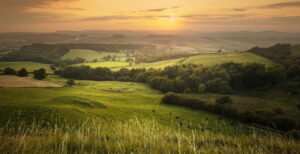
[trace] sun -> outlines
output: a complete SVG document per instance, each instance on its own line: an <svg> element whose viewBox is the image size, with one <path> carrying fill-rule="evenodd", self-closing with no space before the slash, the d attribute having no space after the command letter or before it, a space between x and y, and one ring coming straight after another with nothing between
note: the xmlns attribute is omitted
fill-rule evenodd
<svg viewBox="0 0 300 154"><path fill-rule="evenodd" d="M174 23L172 22L176 22L176 20L177 20L175 16L170 16L169 18L168 16L168 21Z"/></svg>

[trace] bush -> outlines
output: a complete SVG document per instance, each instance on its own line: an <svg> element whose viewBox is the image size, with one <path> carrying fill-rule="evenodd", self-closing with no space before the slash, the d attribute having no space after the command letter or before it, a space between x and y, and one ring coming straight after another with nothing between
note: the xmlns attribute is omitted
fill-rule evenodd
<svg viewBox="0 0 300 154"><path fill-rule="evenodd" d="M75 81L73 80L69 80L65 83L72 86L73 85L75 85Z"/></svg>
<svg viewBox="0 0 300 154"><path fill-rule="evenodd" d="M4 75L16 75L16 71L13 69L9 67L7 68L5 68L3 72Z"/></svg>
<svg viewBox="0 0 300 154"><path fill-rule="evenodd" d="M217 99L216 102L216 103L223 104L229 104L233 102L233 100L229 97L231 96L224 96L222 97Z"/></svg>
<svg viewBox="0 0 300 154"><path fill-rule="evenodd" d="M165 104L178 104L176 105L180 104L181 98L182 97L178 95L173 92L169 92L168 94L167 92L161 100L162 103Z"/></svg>
<svg viewBox="0 0 300 154"><path fill-rule="evenodd" d="M285 135L290 138L294 138L295 139L300 140L300 130L293 130L286 132Z"/></svg>
<svg viewBox="0 0 300 154"><path fill-rule="evenodd" d="M277 114L282 114L282 112L283 112L281 108L275 108L274 107L273 112Z"/></svg>
<svg viewBox="0 0 300 154"><path fill-rule="evenodd" d="M200 84L198 88L198 92L201 93L205 93L206 89L206 88L205 84Z"/></svg>
<svg viewBox="0 0 300 154"><path fill-rule="evenodd" d="M296 105L298 110L300 110L300 104L298 104Z"/></svg>
<svg viewBox="0 0 300 154"><path fill-rule="evenodd" d="M190 94L191 93L191 89L190 88L186 88L184 91L185 94Z"/></svg>
<svg viewBox="0 0 300 154"><path fill-rule="evenodd" d="M46 78L47 77L46 70L43 68L33 71L34 77L36 79L41 80Z"/></svg>
<svg viewBox="0 0 300 154"><path fill-rule="evenodd" d="M296 122L293 120L289 118L281 116L277 116L279 117L273 117L271 120L271 122L274 128L284 131L288 131L294 129L296 126Z"/></svg>
<svg viewBox="0 0 300 154"><path fill-rule="evenodd" d="M24 68L20 69L17 73L17 75L20 77L27 77L28 75L28 73L26 69Z"/></svg>

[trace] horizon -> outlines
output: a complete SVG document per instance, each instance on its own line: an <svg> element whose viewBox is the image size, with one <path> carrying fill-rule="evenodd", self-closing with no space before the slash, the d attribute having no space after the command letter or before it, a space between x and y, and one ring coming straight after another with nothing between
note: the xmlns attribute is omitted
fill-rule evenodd
<svg viewBox="0 0 300 154"><path fill-rule="evenodd" d="M298 11L300 6L300 1L284 0L273 0L261 1L257 0L244 2L233 0L222 2L220 0L202 1L190 0L192 1L168 0L160 2L139 1L135 0L125 1L118 0L113 2L90 0L85 1L81 0L29 0L25 1L9 0L4 0L0 2L0 33L11 32L41 32L72 31L84 31L88 29L100 29L110 31L186 31L184 30L211 32L222 31L268 31L291 32L300 32L300 11Z"/></svg>

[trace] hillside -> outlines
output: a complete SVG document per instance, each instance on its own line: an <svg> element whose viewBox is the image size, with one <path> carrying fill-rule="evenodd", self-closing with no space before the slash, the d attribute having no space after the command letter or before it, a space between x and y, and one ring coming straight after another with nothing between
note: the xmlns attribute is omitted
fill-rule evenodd
<svg viewBox="0 0 300 154"><path fill-rule="evenodd" d="M190 57L186 59L181 63L184 64L195 64L199 65L200 64L205 66L209 66L231 62L242 63L259 63L267 65L265 66L270 66L276 64L270 60L267 59L248 52L244 52L242 53L218 53L206 54L202 54L195 56Z"/></svg>
<svg viewBox="0 0 300 154"><path fill-rule="evenodd" d="M247 51L253 53L254 53L263 57L265 57L276 62L281 64L286 65L296 64L296 63L300 64L299 58L297 57L299 48L297 45L283 44L276 44L276 45L266 48L262 48L256 47L249 50Z"/></svg>
<svg viewBox="0 0 300 154"><path fill-rule="evenodd" d="M122 50L132 50L149 51L154 51L155 47L150 45L136 44L33 44L31 45L26 45L24 46L18 51L2 56L0 60L3 61L30 61L46 63L55 63L72 49L78 49L93 50L97 51L114 52L118 52Z"/></svg>
<svg viewBox="0 0 300 154"><path fill-rule="evenodd" d="M0 150L3 152L11 152L11 150L17 153L21 152L33 153L31 152L48 153L54 150L58 153L73 152L85 153L109 151L115 153L126 153L126 151L131 151L161 153L225 152L228 153L235 152L239 153L244 152L267 153L296 153L299 149L299 143L292 140L286 140L282 136L267 132L263 132L243 124L235 123L225 118L221 119L216 115L202 111L192 110L180 107L160 104L160 100L163 95L159 92L151 89L146 85L138 83L106 81L107 82L87 81L75 81L79 84L73 87L49 88L0 88L1 95L0 110L0 123L3 129L0 130L0 137L3 142L0 143ZM65 81L64 79L51 76L48 80L55 82ZM34 124L25 125L34 121ZM18 147L12 149L11 146ZM14 134L13 137L8 134Z"/></svg>

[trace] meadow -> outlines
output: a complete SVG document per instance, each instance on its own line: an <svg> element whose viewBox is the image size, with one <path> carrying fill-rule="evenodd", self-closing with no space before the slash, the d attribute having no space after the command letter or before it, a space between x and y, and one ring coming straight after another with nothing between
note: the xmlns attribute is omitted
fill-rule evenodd
<svg viewBox="0 0 300 154"><path fill-rule="evenodd" d="M58 88L0 88L0 111L0 140L0 151L4 152L27 153L148 153L268 153L297 153L300 149L299 142L271 132L260 130L250 126L227 119L211 113L176 106L160 104L160 100L163 94L142 83L107 81L86 81L76 80L77 86L66 86ZM47 80L61 84L67 80L51 74Z"/></svg>
<svg viewBox="0 0 300 154"><path fill-rule="evenodd" d="M103 58L107 56L120 58L122 57L126 57L126 55L122 53L116 52L100 52L92 50L77 49L73 49L71 50L63 56L62 55L61 59L70 59L83 58L88 61L92 61L96 59L100 61L101 61L105 60Z"/></svg>
<svg viewBox="0 0 300 154"><path fill-rule="evenodd" d="M85 65L89 66L93 68L100 67L105 67L112 68L121 67L125 67L129 66L129 63L128 62L112 61L103 61L103 62L87 63L74 64L73 66L76 66Z"/></svg>
<svg viewBox="0 0 300 154"><path fill-rule="evenodd" d="M212 66L217 64L221 64L229 62L244 63L259 63L264 64L267 66L271 66L275 64L274 62L270 60L252 53L246 52L242 52L244 53L216 53L206 54L202 54L195 56L190 57L186 59L181 63L184 64L195 64L207 66Z"/></svg>

